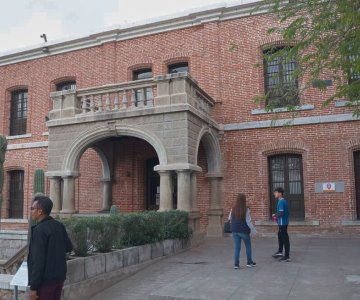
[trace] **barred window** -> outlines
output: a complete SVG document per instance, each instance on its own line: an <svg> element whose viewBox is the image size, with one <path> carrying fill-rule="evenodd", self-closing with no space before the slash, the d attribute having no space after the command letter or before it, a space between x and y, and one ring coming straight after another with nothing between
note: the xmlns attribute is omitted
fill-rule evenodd
<svg viewBox="0 0 360 300"><path fill-rule="evenodd" d="M56 90L59 91L73 90L76 89L76 81L64 81L66 82L61 82L57 84L56 85Z"/></svg>
<svg viewBox="0 0 360 300"><path fill-rule="evenodd" d="M299 105L298 88L298 81L294 73L296 66L296 59L289 57L287 48L282 47L264 51L264 67L265 91L267 98L267 104L276 107L284 107L290 105Z"/></svg>
<svg viewBox="0 0 360 300"><path fill-rule="evenodd" d="M136 89L135 92L135 97L137 101L146 101L153 99L152 88L142 88L140 89ZM148 79L153 77L152 70L151 68L146 68L148 69L142 69L134 71L133 72L133 80L137 80Z"/></svg>
<svg viewBox="0 0 360 300"><path fill-rule="evenodd" d="M11 103L10 126L10 136L26 134L27 115L28 95L28 91L26 90L20 90L12 92L11 97Z"/></svg>
<svg viewBox="0 0 360 300"><path fill-rule="evenodd" d="M349 57L350 65L351 65L349 74L348 79L349 84L356 81L360 79L360 73L355 72L354 67L356 63L356 61L360 59L360 56L357 55L353 55Z"/></svg>
<svg viewBox="0 0 360 300"><path fill-rule="evenodd" d="M188 63L186 62L183 62L174 64L168 66L168 73L170 74L182 72L188 72L189 68L188 67Z"/></svg>

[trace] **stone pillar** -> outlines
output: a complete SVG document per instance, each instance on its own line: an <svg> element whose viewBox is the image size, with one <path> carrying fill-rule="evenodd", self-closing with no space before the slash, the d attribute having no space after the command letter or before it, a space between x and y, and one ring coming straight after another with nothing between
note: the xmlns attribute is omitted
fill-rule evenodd
<svg viewBox="0 0 360 300"><path fill-rule="evenodd" d="M49 177L50 183L50 191L49 196L53 203L53 207L52 212L54 214L59 213L61 210L61 177Z"/></svg>
<svg viewBox="0 0 360 300"><path fill-rule="evenodd" d="M158 171L158 172L160 176L160 202L159 211L166 211L171 210L173 209L172 188L172 184L171 171Z"/></svg>
<svg viewBox="0 0 360 300"><path fill-rule="evenodd" d="M61 213L67 214L71 214L75 213L75 178L71 176L66 176L68 177L63 177L64 184L63 187L63 201Z"/></svg>
<svg viewBox="0 0 360 300"><path fill-rule="evenodd" d="M192 208L191 197L192 197L191 182L191 170L187 169L188 170L177 170L178 183L177 202L177 208L178 210L190 212Z"/></svg>
<svg viewBox="0 0 360 300"><path fill-rule="evenodd" d="M207 175L210 181L211 188L210 193L210 205L208 215L209 220L207 230L207 236L215 237L219 237L223 235L223 216L222 193L222 183L223 177L217 176Z"/></svg>
<svg viewBox="0 0 360 300"><path fill-rule="evenodd" d="M198 208L197 193L197 172L192 170L190 178L191 184L191 211L189 217L190 226L192 229L193 233L200 232L200 216L201 218L200 212Z"/></svg>
<svg viewBox="0 0 360 300"><path fill-rule="evenodd" d="M102 180L103 184L103 200L102 207L101 211L105 212L109 212L112 204L112 186L111 179L107 178L105 178Z"/></svg>

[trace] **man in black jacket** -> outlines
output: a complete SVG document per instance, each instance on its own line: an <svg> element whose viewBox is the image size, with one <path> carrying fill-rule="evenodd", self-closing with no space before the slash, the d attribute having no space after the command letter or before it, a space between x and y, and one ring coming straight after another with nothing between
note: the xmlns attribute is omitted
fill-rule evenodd
<svg viewBox="0 0 360 300"><path fill-rule="evenodd" d="M49 216L51 212L53 205L52 201L47 196L36 196L31 207L31 217L39 223L31 228L31 237L28 256L28 283L30 287L30 300L60 300L63 284L66 278L67 267L66 260L66 253L72 251L73 246L66 232L64 225Z"/></svg>

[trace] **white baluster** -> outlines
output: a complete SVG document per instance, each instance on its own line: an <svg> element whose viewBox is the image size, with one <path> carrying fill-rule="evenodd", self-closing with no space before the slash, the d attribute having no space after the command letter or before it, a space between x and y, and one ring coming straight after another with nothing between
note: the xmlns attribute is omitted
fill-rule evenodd
<svg viewBox="0 0 360 300"><path fill-rule="evenodd" d="M82 113L86 113L87 111L87 100L85 96L83 96L82 99Z"/></svg>
<svg viewBox="0 0 360 300"><path fill-rule="evenodd" d="M109 92L106 97L106 111L110 111L110 97Z"/></svg>
<svg viewBox="0 0 360 300"><path fill-rule="evenodd" d="M127 91L125 90L123 91L122 104L122 109L127 109L128 105L127 95Z"/></svg>
<svg viewBox="0 0 360 300"><path fill-rule="evenodd" d="M153 107L153 87L149 87L151 88L147 88L147 98L146 105L149 107Z"/></svg>
<svg viewBox="0 0 360 300"><path fill-rule="evenodd" d="M95 111L95 107L94 98L92 94L90 97L90 111L93 112Z"/></svg>
<svg viewBox="0 0 360 300"><path fill-rule="evenodd" d="M102 96L101 93L98 97L98 112L102 112Z"/></svg>
<svg viewBox="0 0 360 300"><path fill-rule="evenodd" d="M118 93L116 93L114 99L114 110L119 110L119 102Z"/></svg>
<svg viewBox="0 0 360 300"><path fill-rule="evenodd" d="M135 108L136 106L136 98L135 94L136 92L133 88L131 91L131 108Z"/></svg>

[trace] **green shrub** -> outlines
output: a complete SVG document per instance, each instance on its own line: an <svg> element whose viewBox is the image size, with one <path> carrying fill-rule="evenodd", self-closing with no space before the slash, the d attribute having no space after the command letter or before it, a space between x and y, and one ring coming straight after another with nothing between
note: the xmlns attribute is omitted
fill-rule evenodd
<svg viewBox="0 0 360 300"><path fill-rule="evenodd" d="M88 218L80 218L72 217L68 219L63 219L61 220L64 224L68 233L69 237L73 244L74 250L73 249L75 256L86 257L91 248L91 244L89 243L88 236Z"/></svg>
<svg viewBox="0 0 360 300"><path fill-rule="evenodd" d="M110 216L88 217L74 217L61 220L65 225L74 246L75 255L80 256L86 256L90 250L92 251L107 252L114 248L121 248L141 245L160 241L166 239L187 239L192 235L188 225L188 213L177 211L161 212L147 211L145 212L127 213L111 214Z"/></svg>

